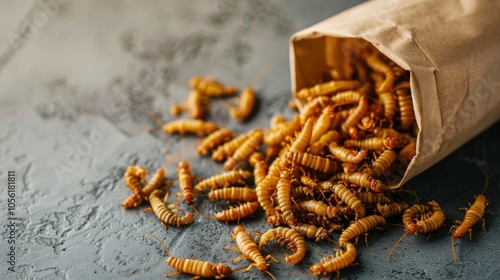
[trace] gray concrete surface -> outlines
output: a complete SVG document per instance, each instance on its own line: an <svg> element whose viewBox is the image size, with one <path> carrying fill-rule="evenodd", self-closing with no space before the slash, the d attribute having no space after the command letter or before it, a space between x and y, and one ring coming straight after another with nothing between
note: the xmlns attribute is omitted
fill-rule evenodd
<svg viewBox="0 0 500 280"><path fill-rule="evenodd" d="M208 260L214 263L226 262L238 256L237 252L221 250L231 243L228 237L234 226L198 217L190 227L164 229L153 214L139 210L125 211L119 206L129 192L122 180L124 169L131 164L141 164L153 170L164 163L164 149L175 151L195 143L196 138L172 136L147 131L155 125L145 114L151 110L169 121L168 105L183 100L187 90L186 80L194 74L209 75L243 86L252 83L259 93L260 103L258 114L248 122L241 124L228 118L227 111L218 103L213 104L210 119L241 133L255 127L267 127L270 117L277 113L291 114L285 107L290 95L288 40L292 33L354 5L359 1L258 1L218 0L200 1L195 5L182 1L100 1L34 1L32 5L0 3L1 42L0 88L0 175L2 188L0 200L1 234L0 279L160 279L171 269L165 265L167 255L159 244L144 233L151 232L164 240L175 256ZM500 224L497 217L486 215L486 232L475 226L472 241L465 239L457 241L458 262L452 260L450 236L446 234L453 220L462 218L464 213L457 211L481 191L484 178L472 162L477 160L485 164L490 181L486 194L491 201L488 209L500 213L500 154L499 149L500 123L499 122L409 183L422 201L438 200L448 217L448 223L428 240L423 236L407 236L394 253L390 265L386 260L387 253L403 231L401 227L391 226L384 232L375 231L369 235L369 246L358 243L357 265L341 272L341 279L500 279L499 237ZM294 278L310 279L307 266L317 262L323 256L332 252L333 243L310 243L302 266L271 263L270 271L279 279ZM16 189L15 272L8 271L9 240L7 193L7 171L16 171ZM208 159L192 160L194 174L205 177L222 168ZM256 218L243 221L247 228L263 231L269 227L260 214ZM235 275L229 279L261 279L269 276L253 270ZM19 31L18 19L38 20L33 32ZM206 213L224 207L198 198L197 207ZM11 44L8 35L17 31L23 44ZM273 254L282 260L285 249L272 247ZM167 177L175 179L175 166L169 164ZM272 69L260 79L252 79L265 69ZM190 279L189 275L171 275L172 279ZM238 269L248 263L243 261L231 266ZM50 2L53 13L41 8Z"/></svg>

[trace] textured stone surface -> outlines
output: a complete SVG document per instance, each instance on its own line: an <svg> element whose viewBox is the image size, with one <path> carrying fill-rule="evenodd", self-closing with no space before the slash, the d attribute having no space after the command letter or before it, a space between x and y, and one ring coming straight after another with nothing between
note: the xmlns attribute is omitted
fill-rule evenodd
<svg viewBox="0 0 500 280"><path fill-rule="evenodd" d="M195 143L198 138L167 135L149 129L157 125L147 117L147 112L154 112L167 121L173 118L168 113L168 106L185 98L188 78L195 74L210 75L241 87L250 84L256 88L260 99L258 113L249 121L242 124L228 118L228 112L217 102L212 103L209 119L241 133L255 127L267 127L270 117L276 113L291 114L285 106L290 96L288 38L292 33L356 4L351 1L251 1L229 0L200 1L196 6L177 1L75 1L61 1L57 11L26 40L13 51L5 50L0 70L0 177L5 187L7 170L15 170L17 174L17 273L8 272L6 264L7 230L2 226L1 234L0 279L160 279L171 269L165 265L167 254L159 244L144 233L151 232L163 240L175 256L208 260L214 263L227 262L240 254L222 247L232 244L228 238L234 226L198 217L189 227L164 229L152 213L143 213L144 206L127 212L119 206L129 192L121 180L126 167L131 164L142 164L152 172L165 162L164 150L176 152ZM448 230L452 220L462 219L464 213L457 211L482 190L483 177L470 161L479 160L485 164L491 182L485 195L491 199L490 210L500 213L500 168L498 142L500 127L498 123L411 182L410 186L422 201L438 200L450 220L428 240L423 236L407 236L392 256L392 264L386 262L387 253L402 233L401 227L389 226L388 231L370 233L368 248L360 241L357 260L358 265L341 272L342 279L405 279L496 278L500 277L498 218L486 214L486 233L475 227L472 242L467 239L457 241L458 263L453 263ZM332 252L333 244L308 242L308 252L301 266L271 263L270 271L280 280L288 277L309 279L307 266L318 262L319 258ZM20 17L31 19L40 11L42 1L32 5L8 6L1 13L12 11L12 17L1 21L3 35L18 27L8 27ZM191 159L194 174L203 178L222 168L207 158ZM211 203L198 196L196 205L202 212L211 214L224 207L224 203ZM256 218L243 221L247 228L264 231L269 227L260 213ZM253 269L249 272L236 274L233 279L260 279L267 276ZM6 224L6 189L1 192L1 222ZM272 246L273 254L282 260L285 249ZM175 165L169 164L167 177L175 180ZM186 275L171 275L176 279L191 279ZM246 266L248 261L231 265L237 268ZM182 156L189 157L193 151L188 149ZM267 69L266 76L256 78Z"/></svg>

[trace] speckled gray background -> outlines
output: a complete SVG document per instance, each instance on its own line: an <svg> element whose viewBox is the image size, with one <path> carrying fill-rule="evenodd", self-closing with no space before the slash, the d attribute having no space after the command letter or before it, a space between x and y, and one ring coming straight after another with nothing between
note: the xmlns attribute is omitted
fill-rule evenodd
<svg viewBox="0 0 500 280"><path fill-rule="evenodd" d="M152 232L166 242L175 256L208 260L214 263L225 262L238 256L237 252L220 249L230 243L229 234L234 226L198 217L189 227L164 229L154 215L137 210L125 211L119 206L129 192L121 180L125 169L129 164L141 164L152 170L164 164L163 152L167 149L173 151L194 144L197 138L170 136L148 131L156 125L145 114L152 111L169 121L168 106L184 99L187 91L186 80L194 74L210 75L240 86L253 85L259 93L260 105L256 116L243 125L231 119L220 103L213 103L210 119L241 133L255 127L267 127L270 117L276 113L291 114L285 107L290 95L288 41L291 34L354 5L360 1L269 1L207 0L191 5L184 1L103 1L53 0L49 1L0 1L0 187L0 220L2 224L0 248L0 279L160 279L171 269L164 264L167 255L159 244L144 233ZM387 252L402 233L402 227L389 226L387 232L376 231L369 235L369 248L361 240L358 247L357 265L341 272L341 277L347 279L500 279L499 236L500 224L497 217L486 215L486 233L475 227L472 242L466 238L457 242L458 263L452 260L450 236L446 234L453 220L462 218L464 213L457 211L480 192L484 178L472 162L477 160L485 164L491 182L486 194L491 200L490 210L500 214L500 152L499 148L500 122L409 183L422 201L438 200L450 221L428 240L423 236L407 236L394 253L390 265L386 260ZM7 170L17 172L16 207L17 224L16 273L7 271ZM307 265L318 262L319 258L332 252L333 243L310 243L302 266L271 263L270 271L280 280L287 277L309 279ZM192 159L193 173L203 178L222 168L207 159ZM260 213L256 218L243 221L247 228L263 231L269 227ZM198 197L197 207L207 214L223 207L223 203L214 204ZM253 270L235 275L232 279L260 279L269 276ZM273 254L281 260L286 250L275 245ZM175 179L175 166L169 165L168 177ZM190 279L188 275L171 275L175 279ZM243 261L231 266L238 269L248 263ZM254 78L267 69L271 69L261 79Z"/></svg>

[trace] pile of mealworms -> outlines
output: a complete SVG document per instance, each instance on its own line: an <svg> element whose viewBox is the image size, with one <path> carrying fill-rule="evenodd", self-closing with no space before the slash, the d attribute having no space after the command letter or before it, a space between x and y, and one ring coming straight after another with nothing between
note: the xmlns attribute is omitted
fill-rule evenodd
<svg viewBox="0 0 500 280"><path fill-rule="evenodd" d="M244 219L252 217L261 207L268 223L274 227L263 233L258 233L259 242L241 225L236 226L231 237L235 238L237 246L227 246L242 252L242 258L249 259L257 269L274 277L268 270L270 254L265 258L259 250L274 240L287 247L294 254L285 256L285 262L295 265L300 263L307 251L306 240L330 240L331 232L340 232L337 253L325 256L309 268L312 275L337 273L353 264L356 258L356 246L350 242L375 228L385 228L387 218L401 217L406 234L428 234L443 226L446 217L436 201L411 206L403 201L395 201L395 192L389 184L393 175L404 171L416 153L416 138L418 133L410 90L409 73L372 48L351 57L350 62L353 71L349 75L330 68L315 86L300 89L293 95L300 111L288 120L281 115L273 116L268 129L256 129L237 135L230 130L204 120L211 99L238 95L238 89L209 78L195 77L189 81L192 90L184 104L173 105L170 109L173 116L187 111L190 117L163 124L162 129L165 133L193 134L204 138L197 146L197 152L201 157L210 154L213 161L223 163L224 172L196 181L186 160L178 162L178 180L181 192L176 195L192 207L194 199L224 200L236 203L212 217L201 213L193 207L194 212L178 215L174 205L165 205L171 190L166 188L165 171L162 167L147 181L147 170L140 166L129 166L125 174L125 183L133 194L122 203L123 208L133 208L143 201L150 202L150 208L164 225L183 226L192 223L195 213L207 218L213 218L226 223L239 223ZM206 261L173 257L166 247L169 257L166 264L176 269L171 273L186 273L201 277L221 278L235 272L225 264L216 265ZM451 228L455 230L452 238L461 238L483 215L487 201L481 194L460 225ZM230 116L243 121L252 114L256 99L253 88L246 88L239 94L237 107L230 109Z"/></svg>

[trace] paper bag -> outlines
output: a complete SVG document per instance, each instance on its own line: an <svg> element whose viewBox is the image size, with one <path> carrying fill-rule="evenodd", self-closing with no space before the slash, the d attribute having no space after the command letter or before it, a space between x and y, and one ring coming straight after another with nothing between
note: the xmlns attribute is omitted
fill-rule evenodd
<svg viewBox="0 0 500 280"><path fill-rule="evenodd" d="M416 120L419 130L417 138L417 154L408 165L401 167L391 180L393 187L398 187L434 164L495 122L500 118L500 1L463 0L450 0L390 1L380 0L367 2L294 34L291 38L291 47L290 54L292 89L294 93L305 87L313 86L324 72L331 67L344 71L351 71L345 62L351 54L362 50L371 44L390 59L405 69L410 71L410 82Z"/></svg>

